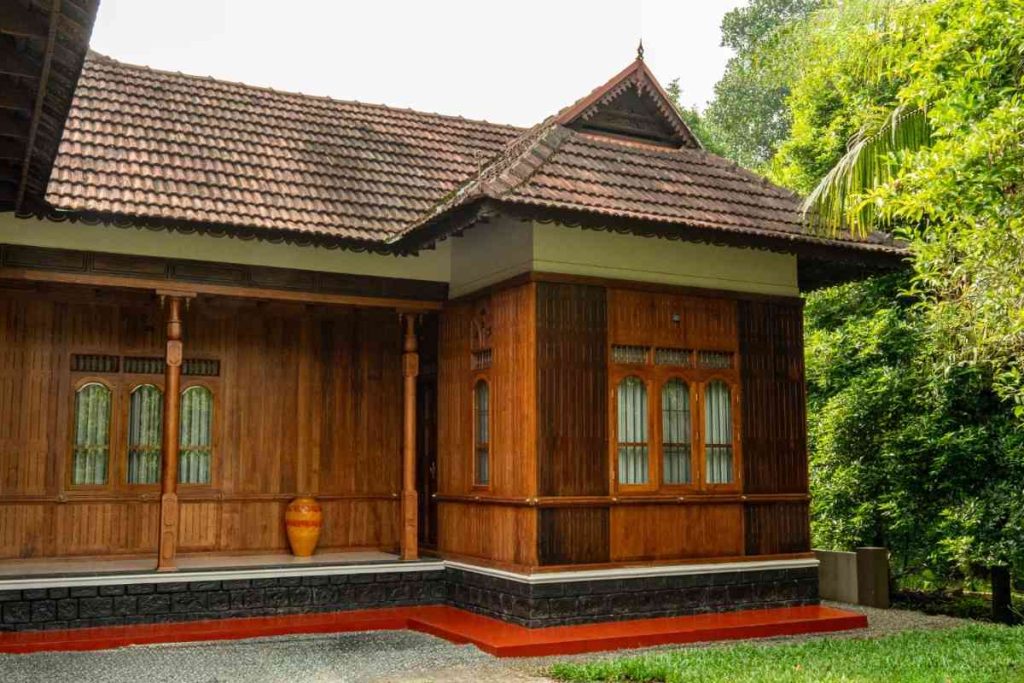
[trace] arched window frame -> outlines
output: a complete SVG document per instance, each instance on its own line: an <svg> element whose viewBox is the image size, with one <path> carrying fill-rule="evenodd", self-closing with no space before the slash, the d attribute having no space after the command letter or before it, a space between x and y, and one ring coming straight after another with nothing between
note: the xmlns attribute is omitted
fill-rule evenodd
<svg viewBox="0 0 1024 683"><path fill-rule="evenodd" d="M659 469L659 481L662 488L678 491L690 491L698 486L697 474L699 470L697 462L698 456L696 437L698 432L696 423L697 413L697 392L700 382L677 371L663 373L656 384L657 394L657 416L656 420L657 450L657 457ZM688 400L689 420L689 449L688 453L689 477L686 482L669 482L665 449L666 445L665 436L666 429L664 409L665 391L671 382L680 382L685 387Z"/></svg>
<svg viewBox="0 0 1024 683"><path fill-rule="evenodd" d="M697 387L698 393L699 414L694 418L699 420L698 427L698 440L695 444L696 455L695 460L699 467L700 485L703 489L712 492L734 492L742 490L742 451L741 436L740 391L739 382L735 372L731 373L717 370L705 374ZM732 477L729 483L712 483L708 481L708 461L706 428L707 424L707 391L709 386L716 381L725 384L729 391L732 445Z"/></svg>
<svg viewBox="0 0 1024 683"><path fill-rule="evenodd" d="M649 491L658 489L660 479L660 462L654 445L659 437L654 425L657 421L653 419L653 410L660 409L656 398L652 397L652 381L642 373L631 370L615 373L612 378L612 392L611 409L612 431L613 438L609 439L611 451L611 477L619 491ZM645 393L646 415L640 424L646 429L645 441L623 442L620 432L620 388L622 383L633 377L642 384ZM637 483L627 483L623 481L620 468L621 448L623 443L642 444L646 449L646 458L647 474L646 481Z"/></svg>
<svg viewBox="0 0 1024 683"><path fill-rule="evenodd" d="M71 393L69 410L71 418L68 422L70 426L68 442L68 454L66 460L66 469L65 480L67 488L75 491L104 490L111 488L117 477L115 453L118 429L118 397L115 387L106 379L96 376L86 376L75 382L73 392ZM101 483L75 483L76 452L78 425L78 400L81 392L91 385L102 386L108 392L108 405L106 431L106 474L105 481Z"/></svg>
<svg viewBox="0 0 1024 683"><path fill-rule="evenodd" d="M472 448L471 457L472 485L474 489L489 489L493 480L494 467L493 458L493 434L494 430L493 411L493 387L487 375L477 375L473 380L471 392L472 412ZM481 386L486 389L487 403L484 415L486 422L486 440L480 441L480 410L478 400L478 390ZM482 480L480 470L481 452L485 453L486 469L486 477Z"/></svg>
<svg viewBox="0 0 1024 683"><path fill-rule="evenodd" d="M141 381L132 384L126 394L126 404L125 409L126 419L123 438L124 447L123 456L123 472L119 473L119 478L127 486L133 489L141 487L159 488L163 463L163 411L166 404L166 397L162 382L148 381ZM157 472L155 481L144 483L134 483L129 481L131 465L132 436L131 432L133 419L132 410L132 398L136 391L140 390L144 387L152 387L159 392L161 400L160 421L159 426L160 437L157 444L158 456Z"/></svg>
<svg viewBox="0 0 1024 683"><path fill-rule="evenodd" d="M216 486L218 481L218 433L220 413L217 388L212 382L204 381L190 381L182 384L179 397L181 408L179 414L179 430L184 429L183 409L186 392L193 389L200 388L209 392L211 405L211 416L209 428L210 445L209 478L209 482L195 483L181 481L182 471L182 440L179 433L178 487L212 488Z"/></svg>

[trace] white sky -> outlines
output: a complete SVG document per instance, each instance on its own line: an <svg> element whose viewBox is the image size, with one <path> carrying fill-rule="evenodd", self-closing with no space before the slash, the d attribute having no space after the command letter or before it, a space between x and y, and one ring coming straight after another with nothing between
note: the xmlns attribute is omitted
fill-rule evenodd
<svg viewBox="0 0 1024 683"><path fill-rule="evenodd" d="M293 91L529 126L603 84L634 58L638 37L643 36L648 65L663 84L679 76L685 103L701 106L709 99L731 51L719 46L721 16L744 0L502 0L287 0L102 0L91 43L94 50L126 62Z"/></svg>

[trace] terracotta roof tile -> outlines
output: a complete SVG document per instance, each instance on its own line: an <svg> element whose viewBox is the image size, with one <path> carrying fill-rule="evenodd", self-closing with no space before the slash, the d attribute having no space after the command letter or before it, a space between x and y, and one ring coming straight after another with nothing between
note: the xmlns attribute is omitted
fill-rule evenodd
<svg viewBox="0 0 1024 683"><path fill-rule="evenodd" d="M577 110L591 112L625 88L616 80L529 130L452 117L288 93L122 64L90 53L83 69L48 188L47 201L60 210L213 224L390 244L458 207L482 198L515 204L562 209L697 228L796 240L836 242L805 234L797 197L702 149L688 137L679 148L619 140L576 129L567 117ZM641 78L645 96L662 96L646 67L633 66L615 78Z"/></svg>

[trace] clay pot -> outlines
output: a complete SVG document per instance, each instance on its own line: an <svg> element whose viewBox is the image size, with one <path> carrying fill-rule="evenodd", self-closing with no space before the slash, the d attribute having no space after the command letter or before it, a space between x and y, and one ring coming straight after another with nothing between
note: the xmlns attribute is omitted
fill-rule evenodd
<svg viewBox="0 0 1024 683"><path fill-rule="evenodd" d="M313 555L321 532L322 522L322 510L320 504L312 497L300 497L291 501L286 509L285 516L286 529L288 538L293 554L298 557L308 557Z"/></svg>

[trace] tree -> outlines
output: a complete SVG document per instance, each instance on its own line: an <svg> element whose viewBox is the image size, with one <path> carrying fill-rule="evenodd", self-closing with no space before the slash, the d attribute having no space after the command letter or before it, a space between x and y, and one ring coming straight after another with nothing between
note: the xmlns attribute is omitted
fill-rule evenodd
<svg viewBox="0 0 1024 683"><path fill-rule="evenodd" d="M848 230L861 235L880 226L895 231L910 244L913 274L907 289L919 334L912 365L927 369L914 375L920 394L893 396L908 415L921 415L920 433L927 436L913 453L928 453L927 494L940 512L923 511L928 536L936 542L935 556L991 572L995 596L1007 595L1008 567L1024 563L1024 495L1021 434L1024 411L1024 163L1024 8L1022 0L845 0L801 21L800 49L794 53L801 68L788 100L794 125L769 166L775 180L810 194L808 207L813 224L826 231ZM901 433L906 425L903 418L884 427L888 437ZM1007 611L996 600L993 610L1005 618ZM937 479L959 483L949 487Z"/></svg>
<svg viewBox="0 0 1024 683"><path fill-rule="evenodd" d="M788 28L822 4L822 0L753 0L749 5L732 10L725 15L722 24L722 45L734 49L735 55L728 61L723 78L715 85L715 96L705 111L706 125L721 146L725 155L750 168L758 168L770 159L779 143L787 136L790 122L786 101L792 76L791 63L786 54Z"/></svg>

